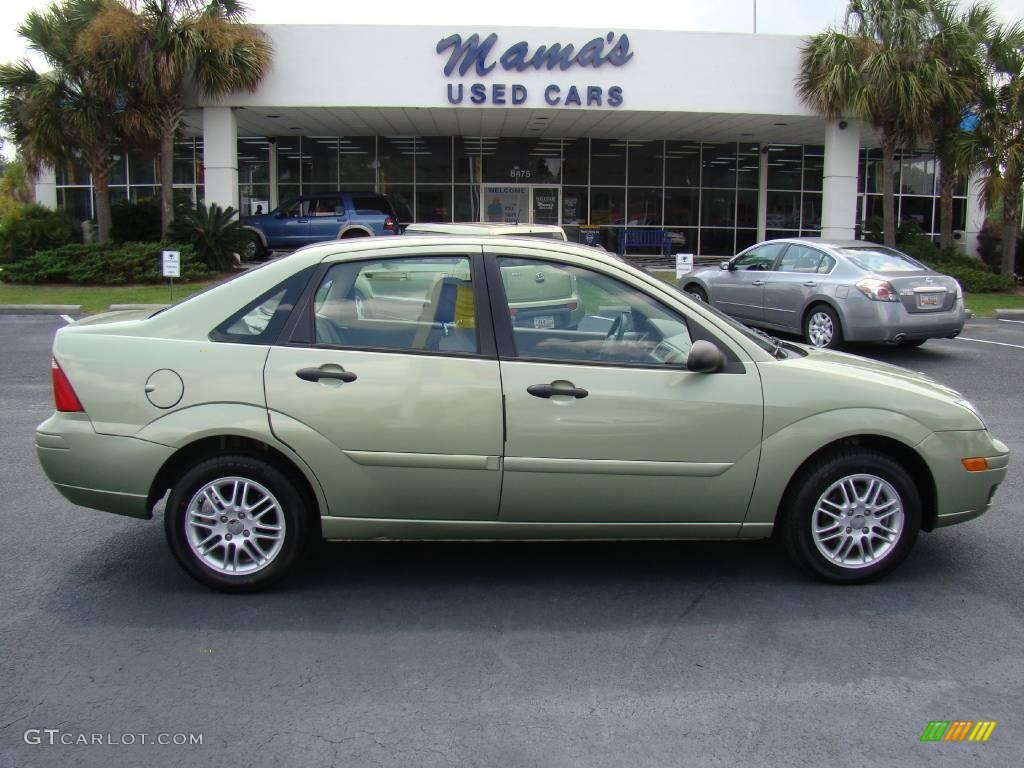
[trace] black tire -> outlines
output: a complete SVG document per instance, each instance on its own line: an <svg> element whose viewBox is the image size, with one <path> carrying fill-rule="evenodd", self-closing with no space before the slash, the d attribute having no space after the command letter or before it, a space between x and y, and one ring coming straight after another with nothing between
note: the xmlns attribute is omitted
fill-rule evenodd
<svg viewBox="0 0 1024 768"><path fill-rule="evenodd" d="M906 340L906 339L899 342L899 346L909 348L919 347L925 343L928 339L914 339Z"/></svg>
<svg viewBox="0 0 1024 768"><path fill-rule="evenodd" d="M839 349L843 343L843 336L841 324L837 314L831 307L825 304L817 304L807 311L803 324L803 339L812 346L824 349ZM816 343L814 333L814 327L820 315L826 316L831 324L831 336L826 343Z"/></svg>
<svg viewBox="0 0 1024 768"><path fill-rule="evenodd" d="M689 285L683 290L697 301L704 303L708 303L708 297L704 289L697 285Z"/></svg>
<svg viewBox="0 0 1024 768"><path fill-rule="evenodd" d="M780 536L791 557L816 575L834 583L851 584L870 582L888 574L903 561L915 543L921 524L922 513L920 495L911 477L901 465L886 454L869 449L847 448L828 453L803 468L792 481L782 504L779 516ZM836 483L848 477L861 474L870 475L885 481L896 493L903 509L903 521L896 534L878 559L868 564L843 565L823 554L814 538L812 527L817 525L815 509L821 497ZM837 534L859 541L863 537L851 528L866 517L855 509L850 516L852 524ZM875 532L881 519L868 517L861 523L869 533L864 539L872 538L885 540ZM834 551L841 553L847 539L842 538ZM863 545L858 543L862 560L866 560ZM890 525L892 518L885 518ZM849 554L853 554L852 543Z"/></svg>
<svg viewBox="0 0 1024 768"><path fill-rule="evenodd" d="M166 538L174 556L188 574L204 585L225 592L251 592L263 589L283 578L291 569L307 542L310 527L308 513L303 497L291 480L274 466L257 458L240 455L228 455L205 459L189 469L173 486L166 505L164 517ZM187 529L188 508L199 491L209 483L222 478L239 478L257 483L265 488L278 503L283 524L283 541L267 564L252 572L226 575L204 561L192 548ZM224 552L240 550L238 543L250 539L255 544L258 533L254 527L251 534L245 532L245 539L238 538L241 534L235 530L236 543L232 545L223 542L212 545L208 553L223 545ZM230 525L253 525L230 517ZM220 539L232 539L232 535L222 535ZM275 517L278 513L275 509L270 514Z"/></svg>
<svg viewBox="0 0 1024 768"><path fill-rule="evenodd" d="M369 233L362 230L356 229L351 229L342 234L339 239L346 239L355 238L370 237Z"/></svg>
<svg viewBox="0 0 1024 768"><path fill-rule="evenodd" d="M243 263L265 259L268 253L259 236L255 232L247 231L243 233L240 244L240 256Z"/></svg>

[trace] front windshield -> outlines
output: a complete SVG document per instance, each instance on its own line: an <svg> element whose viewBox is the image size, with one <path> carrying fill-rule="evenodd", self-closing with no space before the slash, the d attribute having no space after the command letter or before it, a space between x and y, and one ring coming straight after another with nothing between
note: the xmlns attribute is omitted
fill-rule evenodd
<svg viewBox="0 0 1024 768"><path fill-rule="evenodd" d="M921 271L927 268L907 255L895 250L882 246L853 246L840 249L855 264L866 271L881 272L906 272Z"/></svg>

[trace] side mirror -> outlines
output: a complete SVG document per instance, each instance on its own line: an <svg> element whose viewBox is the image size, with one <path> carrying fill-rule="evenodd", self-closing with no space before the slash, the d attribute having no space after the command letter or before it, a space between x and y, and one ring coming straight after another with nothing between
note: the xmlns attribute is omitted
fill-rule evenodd
<svg viewBox="0 0 1024 768"><path fill-rule="evenodd" d="M686 364L689 371L699 373L710 373L720 370L725 364L725 357L716 345L706 340L697 340L692 346L688 355Z"/></svg>
<svg viewBox="0 0 1024 768"><path fill-rule="evenodd" d="M275 214L275 218L281 219L285 216L284 212L280 211L279 211Z"/></svg>
<svg viewBox="0 0 1024 768"><path fill-rule="evenodd" d="M726 260L727 261L722 261L720 264L720 268L721 270L725 270L727 271L731 269L731 266L730 261Z"/></svg>

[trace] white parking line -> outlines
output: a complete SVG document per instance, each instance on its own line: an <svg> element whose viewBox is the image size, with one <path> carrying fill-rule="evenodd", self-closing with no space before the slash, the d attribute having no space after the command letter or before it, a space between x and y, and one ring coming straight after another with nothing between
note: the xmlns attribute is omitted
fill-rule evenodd
<svg viewBox="0 0 1024 768"><path fill-rule="evenodd" d="M962 340L973 341L975 342L988 344L1024 349L1024 345L1013 344L1009 343L985 340L978 339L960 336L958 338Z"/></svg>
<svg viewBox="0 0 1024 768"><path fill-rule="evenodd" d="M64 320L66 324L71 324L75 322L75 320L68 315L66 314L61 314L60 317Z"/></svg>
<svg viewBox="0 0 1024 768"><path fill-rule="evenodd" d="M1004 318L998 318L1000 321L1005 322L1009 322L1013 323L1024 324L1024 320L1016 320Z"/></svg>

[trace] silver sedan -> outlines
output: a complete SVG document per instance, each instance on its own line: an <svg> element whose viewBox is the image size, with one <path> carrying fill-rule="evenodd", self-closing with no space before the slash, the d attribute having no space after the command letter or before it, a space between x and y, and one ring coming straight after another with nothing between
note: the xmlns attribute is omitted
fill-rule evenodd
<svg viewBox="0 0 1024 768"><path fill-rule="evenodd" d="M966 317L961 286L955 279L935 271L899 251L864 241L840 241L811 238L770 240L751 247L717 267L701 268L682 277L679 285L693 297L710 304L746 324L782 332L799 334L812 346L834 348L846 341L887 343L918 346L930 338L953 338L961 332Z"/></svg>

